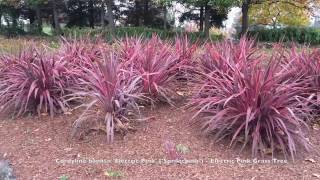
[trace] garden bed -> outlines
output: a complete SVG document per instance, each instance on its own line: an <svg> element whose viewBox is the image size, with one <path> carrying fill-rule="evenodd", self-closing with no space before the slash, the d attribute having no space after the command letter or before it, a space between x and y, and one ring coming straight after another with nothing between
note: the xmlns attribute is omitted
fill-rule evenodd
<svg viewBox="0 0 320 180"><path fill-rule="evenodd" d="M6 155L5 159L9 160L13 166L18 179L57 179L64 176L74 179L113 179L105 175L105 171L110 170L122 174L123 179L195 179L208 179L212 178L231 179L316 179L320 172L320 157L316 152L312 152L307 155L299 154L294 162L290 160L286 163L265 163L255 164L242 162L237 164L237 158L244 160L248 159L253 160L249 149L239 154L239 148L228 148L224 142L213 144L211 138L205 138L186 122L194 114L182 110L181 104L176 108L166 105L160 105L151 110L147 107L143 114L154 119L145 124L136 126L137 132L127 134L124 139L117 135L113 144L107 144L104 133L93 133L81 140L71 139L70 130L78 113L74 112L70 115L62 115L50 120L50 116L32 117L27 117L15 120L0 121L0 156ZM146 159L151 160L168 159L164 145L168 140L177 145L180 144L190 149L181 156L187 160L202 159L206 161L215 160L228 160L229 162L212 163L208 162L188 164L173 164L169 165L163 164L140 164L130 163L126 165L114 162L110 163L101 163L91 164L87 163L69 164L61 164L61 160L71 159L76 160L86 159L109 160L113 161L117 159L130 160L137 160ZM315 150L320 148L319 130L313 129L310 138ZM271 159L267 155L264 159ZM236 163L232 164L232 160Z"/></svg>
<svg viewBox="0 0 320 180"><path fill-rule="evenodd" d="M2 159L8 160L12 165L18 179L103 179L107 178L140 179L207 179L214 177L244 179L306 179L319 178L319 135L319 125L315 123L319 113L319 91L320 51L304 47L287 49L283 44L277 44L267 52L257 47L254 41L243 38L238 42L225 41L218 43L209 42L203 45L191 43L188 38L177 38L174 42L162 40L155 35L150 39L126 38L110 44L100 39L62 39L57 43L44 45L36 43L21 50L11 51L16 43L5 43L3 48L7 53L0 53L0 114L4 115L0 120L0 162L9 167ZM8 168L0 168L0 180L4 175L1 171Z"/></svg>

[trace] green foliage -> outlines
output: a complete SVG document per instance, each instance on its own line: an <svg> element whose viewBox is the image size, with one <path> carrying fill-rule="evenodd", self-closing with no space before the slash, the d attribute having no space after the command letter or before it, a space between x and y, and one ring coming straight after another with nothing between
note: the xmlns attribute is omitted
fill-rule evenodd
<svg viewBox="0 0 320 180"><path fill-rule="evenodd" d="M248 33L249 36L254 37L259 41L276 42L282 41L285 42L291 42L291 41L303 44L304 43L314 45L319 45L320 43L320 29L312 28L306 28L286 27L288 28L275 29L271 29L259 28L254 30L250 30Z"/></svg>
<svg viewBox="0 0 320 180"><path fill-rule="evenodd" d="M119 171L115 171L108 169L110 170L106 170L104 174L105 176L115 178L119 178L123 177L123 173Z"/></svg>
<svg viewBox="0 0 320 180"><path fill-rule="evenodd" d="M171 6L172 4L172 0L154 0L154 2L162 6Z"/></svg>
<svg viewBox="0 0 320 180"><path fill-rule="evenodd" d="M307 9L296 6L283 2L276 2L272 3L268 2L264 2L264 3L253 5L250 9L249 15L250 17L250 22L256 24L270 25L273 26L279 25L298 26L306 26L310 24L310 20L309 15L310 15Z"/></svg>
<svg viewBox="0 0 320 180"><path fill-rule="evenodd" d="M201 6L210 5L214 7L218 7L225 8L231 7L235 2L234 0L184 0L186 1L182 1L185 3L196 6Z"/></svg>
<svg viewBox="0 0 320 180"><path fill-rule="evenodd" d="M14 27L15 26L11 27L0 27L0 35L2 35L8 37L14 37L20 35L24 35L27 33L24 30L19 27Z"/></svg>
<svg viewBox="0 0 320 180"><path fill-rule="evenodd" d="M153 34L157 34L161 39L170 39L174 38L178 36L183 36L187 34L191 42L197 41L198 39L203 40L205 39L205 34L202 32L195 32L173 31L167 31L158 29L141 27L120 27L116 29L115 35L117 38L130 37L138 37L140 36L144 38L151 38ZM108 40L111 40L112 38L111 32L107 29L103 29L79 28L67 28L63 30L63 34L67 37L80 37L89 35L92 36L101 36ZM210 39L214 41L222 40L223 39L223 35L219 34L210 34Z"/></svg>
<svg viewBox="0 0 320 180"><path fill-rule="evenodd" d="M68 176L64 175L63 175L59 177L59 180L69 180Z"/></svg>
<svg viewBox="0 0 320 180"><path fill-rule="evenodd" d="M26 5L27 5L31 7L34 7L39 6L45 4L47 4L49 0L27 0L25 1Z"/></svg>

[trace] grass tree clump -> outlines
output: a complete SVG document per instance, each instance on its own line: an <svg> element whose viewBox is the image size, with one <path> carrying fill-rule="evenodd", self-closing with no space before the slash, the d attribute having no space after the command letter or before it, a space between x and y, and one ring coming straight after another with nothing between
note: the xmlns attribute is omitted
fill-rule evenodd
<svg viewBox="0 0 320 180"><path fill-rule="evenodd" d="M176 38L175 41L173 48L174 54L175 52L178 56L177 66L177 71L178 71L177 75L177 79L181 81L188 79L189 71L187 67L190 66L194 65L195 54L199 47L199 46L198 42L191 43L187 36L186 36L182 38Z"/></svg>
<svg viewBox="0 0 320 180"><path fill-rule="evenodd" d="M235 68L245 68L246 65L254 62L255 59L261 58L262 54L259 51L255 46L255 42L253 40L249 40L244 38L241 38L238 44L230 41L226 41L218 43L208 43L204 45L204 49L200 56L198 63L195 65L189 67L193 70L193 74L202 76L201 73L199 75L198 72L207 73L221 73L224 75L231 75Z"/></svg>
<svg viewBox="0 0 320 180"><path fill-rule="evenodd" d="M285 156L290 155L294 157L301 145L306 149L310 149L310 144L306 137L305 130L307 126L302 118L306 117L309 111L309 107L302 105L299 100L301 93L306 90L303 87L304 82L298 79L289 81L283 81L283 74L279 73L279 65L273 61L266 65L261 65L261 56L254 56L250 52L250 48L246 48L246 40L242 40L238 46L241 51L219 51L215 51L211 54L203 57L207 63L200 66L197 73L200 74L194 82L195 93L190 102L189 105L196 110L194 121L200 125L204 133L215 134L215 140L220 140L227 137L231 137L230 145L242 144L242 147L251 146L253 156L263 155L271 150L272 155L279 150L283 152ZM229 46L226 44L221 46L228 50ZM250 56L254 58L248 59Z"/></svg>
<svg viewBox="0 0 320 180"><path fill-rule="evenodd" d="M185 37L181 38L177 38L175 39L174 48L175 54L176 52L179 56L179 62L183 62L187 64L187 63L191 61L194 54L198 48L199 46L198 42L192 43L190 41L186 35Z"/></svg>
<svg viewBox="0 0 320 180"><path fill-rule="evenodd" d="M283 81L290 81L293 79L299 79L300 82L305 82L301 85L305 90L301 95L305 103L312 108L313 115L319 114L320 98L320 51L317 49L313 50L302 48L299 52L296 47L294 47L288 51L282 50L282 68L280 73L286 74L283 77Z"/></svg>
<svg viewBox="0 0 320 180"><path fill-rule="evenodd" d="M61 39L60 46L57 53L58 57L63 60L68 62L68 64L74 67L79 68L83 66L87 67L91 65L91 63L86 60L90 59L90 61L95 61L99 59L104 55L102 54L108 52L109 48L109 46L100 39L98 38L94 40L92 40L88 38L83 38L81 39L70 40L68 39Z"/></svg>
<svg viewBox="0 0 320 180"><path fill-rule="evenodd" d="M82 97L87 101L81 107L85 108L81 116L74 123L75 128L74 134L82 135L93 129L104 131L107 135L107 141L112 142L114 138L114 131L117 130L122 132L130 129L129 122L129 114L131 111L138 110L139 106L136 102L137 99L141 99L144 97L140 95L137 85L142 78L136 73L126 70L120 68L118 57L115 53L103 55L102 60L93 62L90 59L86 60L91 64L92 70L86 67L82 67L84 72L80 81L77 87L75 87L76 91L74 95L78 97Z"/></svg>
<svg viewBox="0 0 320 180"><path fill-rule="evenodd" d="M120 50L119 53L119 57L121 61L125 62L130 61L136 58L137 58L139 52L141 51L143 43L143 40L140 36L139 38L127 37L116 42L115 48L117 48Z"/></svg>
<svg viewBox="0 0 320 180"><path fill-rule="evenodd" d="M157 36L153 36L149 41L142 41L137 38L135 42L131 40L130 45L125 47L130 47L129 50L122 50L125 52L131 52L125 56L127 58L122 60L124 68L128 70L132 69L137 72L142 78L141 82L140 87L141 92L147 94L151 99L156 100L163 100L167 102L172 103L171 97L174 93L173 89L176 83L175 75L176 76L181 65L179 62L179 55L172 51L172 47L171 44L161 40Z"/></svg>
<svg viewBox="0 0 320 180"><path fill-rule="evenodd" d="M6 64L0 72L0 98L1 110L2 112L11 113L16 116L22 115L28 112L48 113L52 116L56 113L63 111L66 111L69 105L65 100L64 96L68 94L69 84L73 81L72 76L71 69L66 68L66 62L59 60L53 56L45 53L47 52L34 47L26 49L16 56L6 56Z"/></svg>

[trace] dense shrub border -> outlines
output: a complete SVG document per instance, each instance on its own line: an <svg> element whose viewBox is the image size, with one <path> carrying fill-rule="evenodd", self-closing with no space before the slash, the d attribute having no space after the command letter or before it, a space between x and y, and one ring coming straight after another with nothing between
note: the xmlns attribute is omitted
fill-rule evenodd
<svg viewBox="0 0 320 180"><path fill-rule="evenodd" d="M302 44L320 45L320 29L314 28L307 28L289 27L285 27L287 28L268 29L264 28L260 28L253 30L248 31L248 36L256 38L258 41L269 42L296 42Z"/></svg>
<svg viewBox="0 0 320 180"><path fill-rule="evenodd" d="M173 39L177 37L182 37L186 35L187 35L190 41L195 42L199 40L206 40L205 34L202 32L195 32L173 31L165 30L143 27L116 27L115 37L121 39L121 38L130 37L141 37L149 39L152 38L153 34L157 34L161 39ZM113 39L111 34L109 30L107 29L95 28L97 29L85 28L65 28L63 31L64 36L69 37L80 37L87 36L88 34L92 36L101 36L106 39L109 40ZM218 41L223 39L223 35L219 34L211 34L210 38L209 39L213 41Z"/></svg>

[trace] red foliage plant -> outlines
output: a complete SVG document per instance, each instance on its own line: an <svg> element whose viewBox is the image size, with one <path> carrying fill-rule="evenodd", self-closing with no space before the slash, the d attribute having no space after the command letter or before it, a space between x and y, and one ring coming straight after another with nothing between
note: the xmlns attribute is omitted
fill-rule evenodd
<svg viewBox="0 0 320 180"><path fill-rule="evenodd" d="M179 57L178 63L185 65L189 65L192 63L193 57L199 46L198 42L192 43L190 41L187 36L180 38L176 38L175 40L174 51Z"/></svg>
<svg viewBox="0 0 320 180"><path fill-rule="evenodd" d="M91 64L88 60L94 61L99 59L103 56L102 53L104 53L108 52L109 48L107 44L103 42L103 40L98 38L94 40L92 40L87 37L88 38L76 39L72 40L66 39L61 39L60 46L58 50L57 54L60 59L68 62L68 64L73 66L76 68L81 68L81 66L85 66L87 67L91 65Z"/></svg>
<svg viewBox="0 0 320 180"><path fill-rule="evenodd" d="M305 83L303 87L308 88L309 91L304 94L305 97L309 96L310 99L316 96L320 98L318 94L320 90L320 50L316 49L315 50L311 50L307 48L302 48L299 53L298 50L295 45L290 51L280 50L282 59L281 60L282 66L281 73L286 74L283 77L283 81L289 81L293 79L299 79Z"/></svg>
<svg viewBox="0 0 320 180"><path fill-rule="evenodd" d="M52 116L59 111L65 111L70 105L65 101L64 96L68 94L69 83L72 81L72 74L70 69L66 68L66 63L57 59L52 56L44 53L46 52L33 47L23 51L17 56L6 57L6 65L0 73L0 103L2 106L1 111L11 113L18 116L30 111L43 112L48 112Z"/></svg>
<svg viewBox="0 0 320 180"><path fill-rule="evenodd" d="M187 68L195 64L195 54L198 49L199 45L198 42L192 43L190 41L187 36L183 36L185 37L179 37L175 39L175 43L173 49L175 54L176 53L178 56L178 60L176 63L177 71L178 71L176 75L177 80L182 81L188 80L189 78L190 73L187 72L191 71Z"/></svg>
<svg viewBox="0 0 320 180"><path fill-rule="evenodd" d="M262 56L258 53L258 49L254 46L255 42L252 40L241 38L239 43L235 43L230 41L226 41L219 43L209 43L205 45L205 51L200 59L200 64L201 68L207 72L211 72L217 70L221 71L226 72L234 67L242 66L245 63L250 62L254 59L256 59L260 56Z"/></svg>
<svg viewBox="0 0 320 180"><path fill-rule="evenodd" d="M171 44L161 40L157 36L153 36L149 41L141 41L140 39L136 39L136 43L131 41L129 50L122 50L130 53L122 57L126 57L126 59L122 59L124 68L127 69L132 69L136 71L140 74L142 78L141 85L141 92L146 94L152 99L162 99L170 103L172 102L170 95L174 94L173 90L175 83L175 77L181 64L179 64L179 57L172 49Z"/></svg>
<svg viewBox="0 0 320 180"><path fill-rule="evenodd" d="M114 130L123 131L130 129L128 116L130 111L136 110L140 109L135 100L144 99L139 92L137 83L142 79L138 74L120 68L118 58L115 53L104 55L101 61L92 62L90 59L86 59L91 65L92 69L86 67L82 67L84 72L81 81L75 89L74 96L81 97L86 100L91 100L80 106L85 108L85 109L80 117L74 122L74 135L86 133L91 129L106 131L108 142L112 142L114 138Z"/></svg>
<svg viewBox="0 0 320 180"><path fill-rule="evenodd" d="M297 100L304 89L300 88L304 84L299 79L290 81L282 81L284 74L279 73L279 65L272 60L266 67L260 64L261 60L260 56L252 56L248 61L247 55L252 55L245 45L246 40L242 40L238 46L241 51L228 51L230 44L220 45L227 51L218 51L204 57L209 64L202 64L198 70L198 76L194 83L195 93L188 105L197 111L193 118L195 122L200 124L205 133L215 133L215 140L220 140L226 137L231 137L230 145L234 145L241 142L243 148L251 144L252 156L257 156L260 152L262 155L270 149L273 157L275 150L281 150L286 157L289 153L293 159L300 145L309 150L311 146L305 135L305 130L307 126L303 119L309 113L309 108L301 105L300 101Z"/></svg>

